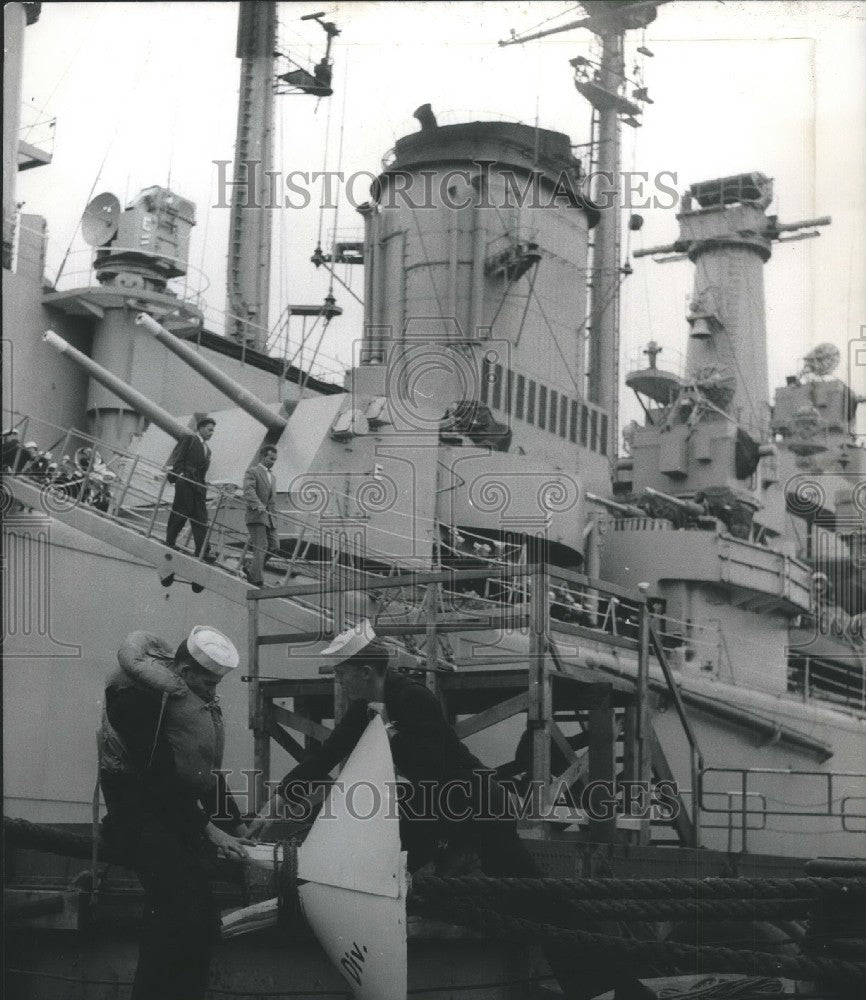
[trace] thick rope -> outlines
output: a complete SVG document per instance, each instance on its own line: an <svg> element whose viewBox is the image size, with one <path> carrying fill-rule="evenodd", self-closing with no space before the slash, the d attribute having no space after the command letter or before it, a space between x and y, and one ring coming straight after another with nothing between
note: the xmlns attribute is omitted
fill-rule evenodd
<svg viewBox="0 0 866 1000"><path fill-rule="evenodd" d="M679 899L645 900L579 900L557 901L564 914L578 920L608 920L657 922L667 920L695 920L765 919L771 917L790 919L803 915L815 906L815 899L803 898L799 899L711 899L701 900ZM421 907L455 899L471 902L477 899L477 893L416 889L411 897ZM539 893L516 902L535 902L546 906L550 901L542 899Z"/></svg>
<svg viewBox="0 0 866 1000"><path fill-rule="evenodd" d="M823 896L866 896L866 878L828 878L804 877L785 879L714 878L698 879L659 879L577 878L571 879L474 876L446 877L424 875L416 877L413 884L419 892L430 890L470 892L479 897L513 898L543 896L546 900L631 899L709 899L763 898L794 899Z"/></svg>
<svg viewBox="0 0 866 1000"><path fill-rule="evenodd" d="M510 904L528 910L541 906L543 913L582 920L625 919L650 921L677 918L719 919L798 914L819 904L832 908L858 904L866 894L866 878L810 877L783 879L617 879L497 878L482 876L442 877L415 876L410 904L415 911L475 928L492 936L537 941L553 941L601 952L652 972L661 962L674 971L699 968L706 972L750 972L829 982L866 983L866 964L821 956L791 956L760 952L743 952L728 948L620 938L539 922L501 912ZM90 860L93 838L63 829L4 817L5 842L10 846ZM281 909L287 917L297 903L297 844L283 843L283 863L275 865ZM235 880L245 881L241 866L210 862L211 873L224 879L231 870ZM821 945L829 934L819 925L811 943ZM101 851L106 861L125 863L115 850ZM499 907L499 911L478 906L477 899Z"/></svg>
<svg viewBox="0 0 866 1000"><path fill-rule="evenodd" d="M418 894L469 894L476 898L495 899L534 899L545 902L578 902L592 900L687 900L701 906L711 900L781 901L788 900L796 902L815 898L853 900L866 896L866 878L808 876L788 879L710 878L700 879L539 878L474 876L441 877L432 875L416 875L412 883ZM93 838L57 827L4 817L4 833L7 846L58 854L90 860ZM120 854L100 844L100 853L105 860L123 864Z"/></svg>
<svg viewBox="0 0 866 1000"><path fill-rule="evenodd" d="M567 929L511 916L505 916L496 911L461 902L449 905L436 905L429 913L473 928L495 937L522 941L553 942L589 949L596 954L601 953L613 959L626 959L637 974L656 969L660 963L666 964L671 971L740 972L745 968L750 972L796 979L851 983L866 983L866 964L816 957L796 957L710 946L694 946L671 942L646 941L619 938L576 929Z"/></svg>

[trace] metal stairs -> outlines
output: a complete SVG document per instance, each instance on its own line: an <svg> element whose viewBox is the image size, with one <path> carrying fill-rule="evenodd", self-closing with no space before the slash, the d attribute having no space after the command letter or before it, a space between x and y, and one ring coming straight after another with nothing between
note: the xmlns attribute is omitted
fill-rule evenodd
<svg viewBox="0 0 866 1000"><path fill-rule="evenodd" d="M165 582L172 576L177 580L205 589L237 604L245 606L252 585L237 575L237 568L228 561L207 563L190 553L170 549L154 536L140 523L122 516L109 514L82 503L64 502L43 485L23 475L16 474L3 476L4 492L23 507L49 516L96 540L101 541L153 567L160 582ZM277 621L297 627L307 621L309 625L316 620L316 612L298 603L283 599L269 602L268 614Z"/></svg>

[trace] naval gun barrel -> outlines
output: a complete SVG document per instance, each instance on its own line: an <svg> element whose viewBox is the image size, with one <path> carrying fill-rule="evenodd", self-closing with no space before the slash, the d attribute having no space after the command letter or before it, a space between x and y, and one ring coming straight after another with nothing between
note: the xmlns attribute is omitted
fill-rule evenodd
<svg viewBox="0 0 866 1000"><path fill-rule="evenodd" d="M662 492L647 486L644 490L645 495L652 498L657 498L664 502L669 503L677 508L687 517L700 517L706 515L706 510L704 505L691 500L683 499Z"/></svg>
<svg viewBox="0 0 866 1000"><path fill-rule="evenodd" d="M646 517L647 513L635 505L627 504L623 504L607 499L598 496L590 492L586 492L586 497L589 501L603 507L610 512L625 517Z"/></svg>
<svg viewBox="0 0 866 1000"><path fill-rule="evenodd" d="M61 353L68 356L84 369L97 381L121 399L132 409L138 412L166 433L178 440L190 433L189 429L164 409L86 355L79 351L53 331L49 330L43 334L43 341L49 344Z"/></svg>
<svg viewBox="0 0 866 1000"><path fill-rule="evenodd" d="M272 432L280 433L287 427L287 420L269 409L262 401L184 342L162 326L146 313L139 313L135 322L158 340L173 353L179 357L234 403Z"/></svg>

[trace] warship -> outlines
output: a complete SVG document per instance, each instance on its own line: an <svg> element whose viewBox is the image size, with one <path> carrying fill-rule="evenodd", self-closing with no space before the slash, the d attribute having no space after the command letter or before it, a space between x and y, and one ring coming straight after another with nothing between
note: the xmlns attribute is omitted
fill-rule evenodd
<svg viewBox="0 0 866 1000"><path fill-rule="evenodd" d="M327 734L343 703L317 655L341 628L369 617L400 668L433 689L457 731L527 806L520 829L543 870L559 879L751 879L736 928L712 909L644 915L620 944L655 943L660 972L767 972L757 959L773 955L787 991L810 981L814 996L855 995L866 935L849 908L847 930L827 929L831 908L772 911L757 882L861 875L866 852L865 451L857 426L866 342L854 340L846 360L830 342L814 347L770 398L763 272L779 245L817 235L830 218L780 219L772 180L757 170L691 182L671 209L669 243L637 247L643 218L621 206L622 129L641 127L650 92L625 61L625 41L655 22L661 3L582 3L576 22L507 40L515 45L566 29L587 31L593 48L571 60L576 90L592 113L589 141L507 119L442 123L430 103L415 111L418 129L399 138L371 175L360 231L319 240L310 263L334 277L322 303L272 305L274 104L288 94L333 101L337 25L319 13L304 18L323 50L307 62L280 52L276 3L240 3L237 40L240 86L231 192L225 310L215 312L189 262L197 205L168 186L151 185L123 203L112 191L89 198L80 224L89 264L48 279L46 219L16 206L16 174L51 167L52 152L21 127L19 108L26 27L51 14L50 4L10 3L5 6L3 273L4 814L6 818L7 996L121 998L132 976L139 897L132 876L99 857L95 740L105 680L124 637L142 627L178 642L194 622L215 622L246 652L245 667L220 687L232 787L249 801ZM491 997L553 996L532 944L420 911L408 922L409 993ZM213 996L345 996L359 984L349 970L332 969L307 934L281 926L228 940L213 963ZM689 260L694 272L682 322L683 362L668 365L651 328L641 360L622 371L620 287L643 258ZM209 475L207 540L215 561L163 544L174 489L165 463L173 446L206 413L218 426ZM248 583L242 476L264 442L277 445L278 537L261 589ZM340 324L342 292L364 307L351 360L338 380L321 360L329 328ZM760 954L736 968L711 964L737 938ZM844 966L845 985L795 963L812 955ZM641 421L621 422L620 382L638 403ZM226 911L251 901L247 888L223 887ZM621 791L631 784L648 791L642 808ZM616 790L604 809L591 796L600 786Z"/></svg>

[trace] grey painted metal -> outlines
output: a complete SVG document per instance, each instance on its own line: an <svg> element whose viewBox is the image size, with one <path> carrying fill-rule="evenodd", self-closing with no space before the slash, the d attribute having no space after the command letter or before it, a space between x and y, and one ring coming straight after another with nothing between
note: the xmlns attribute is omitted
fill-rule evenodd
<svg viewBox="0 0 866 1000"><path fill-rule="evenodd" d="M184 341L177 337L145 313L139 313L135 320L136 324L155 338L174 354L180 358L249 415L261 423L270 431L281 433L287 425L287 419L271 411L261 400L239 383L233 379Z"/></svg>
<svg viewBox="0 0 866 1000"><path fill-rule="evenodd" d="M698 517L703 516L706 512L703 506L696 502L674 496L650 487L646 487L643 492L650 497L656 497L677 507L691 517ZM646 516L642 510L641 516Z"/></svg>
<svg viewBox="0 0 866 1000"><path fill-rule="evenodd" d="M275 55L277 48L277 23L276 2L243 2L239 5L237 58L242 59L233 174L227 276L226 334L241 343L264 351L269 331L269 296L273 205L269 205L268 174L273 164Z"/></svg>
<svg viewBox="0 0 866 1000"><path fill-rule="evenodd" d="M607 206L601 208L599 221L594 232L594 251L591 279L589 392L591 401L605 408L609 414L607 455L615 455L617 441L619 358L619 308L621 276L619 256L620 238L620 205L617 193L612 200L608 191L606 195ZM598 169L600 177L620 178L620 151L621 147L619 117L615 107L598 107ZM617 93L624 77L624 33L612 31L603 35L599 85L606 91Z"/></svg>
<svg viewBox="0 0 866 1000"><path fill-rule="evenodd" d="M591 492L586 492L586 499L612 513L620 515L624 517L646 517L647 513L635 505L619 503L599 496Z"/></svg>
<svg viewBox="0 0 866 1000"><path fill-rule="evenodd" d="M98 382L169 435L178 440L191 432L188 428L160 406L83 353L75 348L52 330L48 330L43 335L42 339L61 353L66 355L84 369Z"/></svg>
<svg viewBox="0 0 866 1000"><path fill-rule="evenodd" d="M636 691L637 704L636 708L637 780L641 782L650 782L652 778L652 762L650 705L649 690L650 630L651 623L649 610L647 604L641 604L639 613L638 669ZM649 843L649 817L642 818L639 837L642 844ZM646 583L640 587L645 593L649 589Z"/></svg>
<svg viewBox="0 0 866 1000"><path fill-rule="evenodd" d="M22 63L25 26L25 4L12 2L4 5L4 33L3 130L3 204L2 215L3 267L11 266L11 261L16 215L16 180L18 169L18 150L21 98Z"/></svg>

